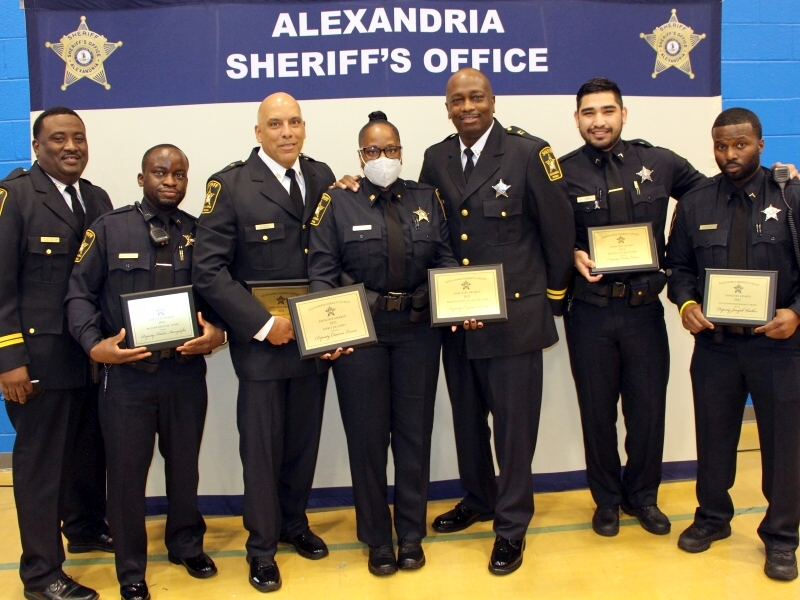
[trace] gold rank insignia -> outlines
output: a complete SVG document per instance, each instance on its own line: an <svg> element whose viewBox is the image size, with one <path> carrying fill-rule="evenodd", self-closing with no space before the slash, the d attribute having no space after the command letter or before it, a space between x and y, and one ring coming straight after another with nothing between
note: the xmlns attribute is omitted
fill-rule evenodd
<svg viewBox="0 0 800 600"><path fill-rule="evenodd" d="M6 189L2 188L0 188L0 216L2 215L4 204L6 200L8 193Z"/></svg>
<svg viewBox="0 0 800 600"><path fill-rule="evenodd" d="M692 71L689 55L690 51L707 35L703 34L696 35L691 28L679 22L676 13L676 9L672 9L671 16L668 22L655 28L651 34L640 33L640 38L644 38L657 54L654 71L652 75L653 78L670 67L674 67L689 75L692 80L695 76Z"/></svg>
<svg viewBox="0 0 800 600"><path fill-rule="evenodd" d="M214 180L208 181L202 214L210 214L214 210L216 203L218 197L222 187L221 182Z"/></svg>
<svg viewBox="0 0 800 600"><path fill-rule="evenodd" d="M109 43L106 37L90 30L86 24L86 17L81 15L80 24L77 30L65 35L56 43L45 42L45 46L52 49L66 64L64 79L61 89L66 90L68 86L85 77L90 79L101 85L108 91L111 87L107 80L103 62L119 47L122 46L122 42Z"/></svg>
<svg viewBox="0 0 800 600"><path fill-rule="evenodd" d="M417 217L417 221L419 222L426 221L430 223L429 215L425 210L420 207L415 211L413 211L413 214Z"/></svg>
<svg viewBox="0 0 800 600"><path fill-rule="evenodd" d="M323 193L313 216L310 222L311 226L319 226L327 209L331 202L331 197L327 193Z"/></svg>
<svg viewBox="0 0 800 600"><path fill-rule="evenodd" d="M545 171L550 181L555 181L561 179L563 176L559 163L550 146L547 146L540 151L539 156L545 169Z"/></svg>
<svg viewBox="0 0 800 600"><path fill-rule="evenodd" d="M82 242L77 255L75 259L75 263L80 263L89 250L92 246L96 238L96 234L90 229L88 229L85 234L84 238Z"/></svg>
<svg viewBox="0 0 800 600"><path fill-rule="evenodd" d="M442 214L445 220L447 220L447 217L444 203L442 199L439 191L438 188L434 190L441 209L442 210Z"/></svg>

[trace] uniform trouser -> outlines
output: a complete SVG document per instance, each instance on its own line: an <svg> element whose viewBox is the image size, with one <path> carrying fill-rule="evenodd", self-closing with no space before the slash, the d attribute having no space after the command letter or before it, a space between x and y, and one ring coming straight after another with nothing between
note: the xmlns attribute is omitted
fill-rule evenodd
<svg viewBox="0 0 800 600"><path fill-rule="evenodd" d="M165 534L165 543L170 555L180 558L193 557L203 552L203 536L207 528L197 506L198 460L207 406L206 365L201 356L188 363L178 363L175 359L161 360L158 371L150 373L125 365L109 366L105 374L105 389L100 394L99 413L106 449L108 476L108 521L114 541L117 577L121 586L144 581L147 561L147 534L145 524L145 491L157 433L159 450L165 461L165 475L168 506Z"/></svg>
<svg viewBox="0 0 800 600"><path fill-rule="evenodd" d="M73 453L65 463L64 468L68 470L62 480L62 502L61 506L62 532L71 543L84 543L94 540L109 531L105 520L106 512L106 469L105 450L98 417L98 403L99 385L93 384L86 389L87 399L81 406L75 438L72 447L67 449Z"/></svg>
<svg viewBox="0 0 800 600"><path fill-rule="evenodd" d="M392 544L392 519L387 502L387 472L388 449L391 444L395 470L394 501L394 524L398 539L420 542L426 535L426 512L430 473L430 450L442 333L426 324L417 324L409 322L409 311L378 311L374 318L378 345L356 349L353 354L340 357L333 365L339 404L346 435L356 514L358 539L372 547Z"/></svg>
<svg viewBox="0 0 800 600"><path fill-rule="evenodd" d="M695 336L695 347L691 365L691 374L694 398L698 462L697 494L699 505L695 515L695 524L716 532L733 519L734 507L728 491L735 481L738 442L747 395L751 394L756 415L761 451L762 473L762 491L768 502L768 509L757 531L767 549L784 551L798 548L798 527L800 523L800 334L795 334L791 340L772 340L764 336L725 335L722 343L717 343L707 333Z"/></svg>
<svg viewBox="0 0 800 600"><path fill-rule="evenodd" d="M24 404L6 401L6 410L16 433L12 459L14 492L23 552L20 561L20 576L26 589L35 590L43 589L63 575L61 567L65 557L61 535L61 518L74 524L72 531L88 537L105 530L103 501L106 494L102 484L91 477L70 477L71 473L99 474L104 478L102 457L83 452L76 452L76 447L82 447L80 440L90 446L96 443L92 438L99 435L88 404L94 401L88 392L97 388L82 388L62 390L45 390L39 397Z"/></svg>
<svg viewBox="0 0 800 600"><path fill-rule="evenodd" d="M240 454L243 466L244 482L243 523L249 534L246 544L248 556L274 556L281 531L292 537L304 532L309 527L305 512L313 481L319 445L327 374L286 379L255 381L240 380L237 405L237 422L240 439Z"/></svg>
<svg viewBox="0 0 800 600"><path fill-rule="evenodd" d="M471 360L459 352L456 336L446 330L443 358L446 379L451 402L461 487L467 492L464 502L468 508L484 513L495 512L494 531L506 539L523 539L533 515L534 507L531 468L538 432L542 391L542 350L519 355ZM489 411L493 415L494 442L500 474L496 480L490 444L491 432L487 422Z"/></svg>
<svg viewBox="0 0 800 600"><path fill-rule="evenodd" d="M624 503L637 507L657 504L657 493L661 480L665 422L666 394L669 371L669 347L661 300L637 307L630 306L626 298L609 298L608 306L600 307L575 299L571 316L564 321L572 371L576 386L582 425L589 488L598 507L612 508ZM628 459L622 476L617 437L617 406L620 396L626 429L625 448Z"/></svg>

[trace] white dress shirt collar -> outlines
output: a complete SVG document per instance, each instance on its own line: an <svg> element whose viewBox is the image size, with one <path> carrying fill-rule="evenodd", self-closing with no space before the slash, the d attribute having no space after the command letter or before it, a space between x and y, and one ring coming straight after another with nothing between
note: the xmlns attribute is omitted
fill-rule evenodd
<svg viewBox="0 0 800 600"><path fill-rule="evenodd" d="M45 172L47 176L55 185L59 192L66 201L70 211L73 211L71 197L66 190L68 184L63 183L54 178L50 174ZM76 189L78 198L85 212L85 203L82 197L79 181L72 185Z"/></svg>
<svg viewBox="0 0 800 600"><path fill-rule="evenodd" d="M493 119L492 125L487 130L470 148L474 155L473 160L473 164L476 164L485 146L487 140L495 124ZM462 169L466 164L466 156L464 155L464 151L467 147L459 136L459 140L461 155Z"/></svg>

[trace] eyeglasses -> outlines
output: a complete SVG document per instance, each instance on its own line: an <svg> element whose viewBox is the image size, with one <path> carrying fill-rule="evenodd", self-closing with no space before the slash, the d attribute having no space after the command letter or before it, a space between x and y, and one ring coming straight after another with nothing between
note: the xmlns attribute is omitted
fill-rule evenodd
<svg viewBox="0 0 800 600"><path fill-rule="evenodd" d="M388 146L384 148L380 148L376 146L371 146L367 147L359 148L365 159L372 160L377 159L383 153L387 158L391 159L400 158L402 149L402 146Z"/></svg>

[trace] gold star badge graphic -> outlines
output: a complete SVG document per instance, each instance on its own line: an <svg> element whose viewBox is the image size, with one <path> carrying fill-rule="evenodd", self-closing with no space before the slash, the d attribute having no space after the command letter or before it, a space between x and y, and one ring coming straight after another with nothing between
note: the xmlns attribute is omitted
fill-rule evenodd
<svg viewBox="0 0 800 600"><path fill-rule="evenodd" d="M430 223L429 216L429 215L425 210L420 207L415 211L413 211L413 213L417 218L417 222L426 221Z"/></svg>
<svg viewBox="0 0 800 600"><path fill-rule="evenodd" d="M81 16L78 30L65 35L56 43L45 42L45 46L52 49L66 64L64 79L61 89L66 90L68 86L85 77L89 78L101 85L108 91L111 87L107 80L103 62L119 47L122 46L122 42L109 43L106 37L90 30L86 24L86 16Z"/></svg>
<svg viewBox="0 0 800 600"><path fill-rule="evenodd" d="M692 80L695 76L692 71L689 55L690 51L707 35L703 34L696 35L691 28L679 22L676 13L676 9L672 9L671 17L668 22L655 28L652 34L641 33L639 37L645 39L657 54L654 71L651 77L656 78L658 74L671 67L675 67L689 75Z"/></svg>

